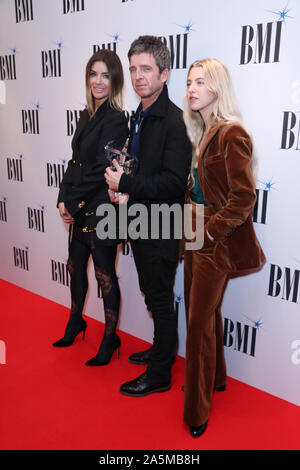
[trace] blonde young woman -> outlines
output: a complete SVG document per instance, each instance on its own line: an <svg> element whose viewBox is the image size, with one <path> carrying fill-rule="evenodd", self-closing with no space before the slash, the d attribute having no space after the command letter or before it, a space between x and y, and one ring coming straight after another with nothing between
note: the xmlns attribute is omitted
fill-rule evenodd
<svg viewBox="0 0 300 470"><path fill-rule="evenodd" d="M110 203L107 186L103 175L109 163L106 157L104 148L108 142L112 141L115 148L122 148L126 140L128 132L127 121L122 111L123 69L119 58L113 51L102 50L95 53L89 60L86 67L86 88L87 108L81 114L72 142L73 154L61 184L58 199L59 213L65 223L70 225L68 269L71 277L71 311L63 337L54 343L55 348L71 346L80 331L84 335L87 325L82 315L88 287L87 268L89 257L92 256L97 281L102 293L105 317L105 331L97 355L85 363L90 366L102 366L108 364L114 351L120 347L120 339L116 333L120 302L120 291L115 267L118 239L100 240L96 234L96 227L100 218L95 214L98 205Z"/></svg>
<svg viewBox="0 0 300 470"><path fill-rule="evenodd" d="M222 391L226 389L226 367L224 357L222 322L220 308L228 275L239 270L259 267L265 262L265 258L254 231L251 214L256 200L255 186L252 167L252 146L251 139L241 124L240 114L236 105L230 76L226 67L216 59L207 59L194 62L189 68L185 98L184 119L194 150L190 176L190 183L187 197L193 208L193 214L197 204L204 204L204 238L203 247L199 250L184 252L184 276L187 325L186 360L184 394L184 420L190 427L191 436L198 437L206 430L212 401L213 390Z"/></svg>

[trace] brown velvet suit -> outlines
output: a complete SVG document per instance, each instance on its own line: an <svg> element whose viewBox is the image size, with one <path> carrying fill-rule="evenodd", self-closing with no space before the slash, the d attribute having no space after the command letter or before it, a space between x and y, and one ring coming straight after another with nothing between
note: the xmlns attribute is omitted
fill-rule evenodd
<svg viewBox="0 0 300 470"><path fill-rule="evenodd" d="M239 124L219 124L212 127L204 139L199 156L198 165L198 174L205 200L209 206L205 208L204 244L201 250L185 251L184 274L185 299L187 319L187 330L184 417L185 422L191 426L199 426L208 420L214 388L226 386L226 369L224 355L222 320L220 308L229 273L259 267L265 262L265 257L255 234L252 219L252 210L256 201L256 195L251 163L252 155L252 145L250 137ZM206 236L206 231L214 238L213 242Z"/></svg>

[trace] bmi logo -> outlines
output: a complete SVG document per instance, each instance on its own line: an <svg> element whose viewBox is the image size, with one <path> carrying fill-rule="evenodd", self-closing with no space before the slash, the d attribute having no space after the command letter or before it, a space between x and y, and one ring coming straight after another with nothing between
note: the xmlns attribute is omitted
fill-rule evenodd
<svg viewBox="0 0 300 470"><path fill-rule="evenodd" d="M256 188L256 195L257 197L255 206L253 210L253 222L257 223L266 224L269 194L271 190L275 189L274 187L275 183L271 180L265 182L259 181L263 185L263 189Z"/></svg>
<svg viewBox="0 0 300 470"><path fill-rule="evenodd" d="M62 43L60 40L57 44L57 48L49 50L45 50L41 52L42 56L42 78L54 78L61 77L61 55Z"/></svg>
<svg viewBox="0 0 300 470"><path fill-rule="evenodd" d="M115 33L117 34L109 35L109 36L114 40L108 43L102 43L101 46L98 44L94 44L93 47L93 53L97 52L100 50L105 49L113 51L113 52L117 53L117 44L119 40L119 33Z"/></svg>
<svg viewBox="0 0 300 470"><path fill-rule="evenodd" d="M16 59L15 61L16 53L16 49L14 48L11 50L13 54L1 55L0 56L0 80L16 80Z"/></svg>
<svg viewBox="0 0 300 470"><path fill-rule="evenodd" d="M282 21L272 22L265 24L257 24L256 27L250 25L242 26L242 33L241 50L240 65L248 64L251 62L255 64L275 62L279 62L281 41Z"/></svg>
<svg viewBox="0 0 300 470"><path fill-rule="evenodd" d="M299 288L300 272L298 269L294 269L290 267L282 267L274 264L270 264L269 286L268 293L269 296L281 298L282 300L289 301L295 303L300 303L299 294Z"/></svg>
<svg viewBox="0 0 300 470"><path fill-rule="evenodd" d="M281 11L268 11L277 17L277 21L265 23L261 23L254 26L248 25L242 26L241 55L240 60L240 64L243 65L251 63L255 64L266 63L274 63L279 62L282 34L282 27L283 23L286 23L286 19L292 17L288 15L289 11L286 8Z"/></svg>
<svg viewBox="0 0 300 470"><path fill-rule="evenodd" d="M85 0L63 0L63 14L80 12L81 11L85 10L84 1Z"/></svg>
<svg viewBox="0 0 300 470"><path fill-rule="evenodd" d="M258 326L260 326L260 322L253 322L255 326L249 326L248 324L242 323L238 321L233 321L227 318L224 318L224 346L233 348L235 350L251 356L255 358L255 352Z"/></svg>
<svg viewBox="0 0 300 470"><path fill-rule="evenodd" d="M24 249L16 247L13 247L13 251L14 265L19 268L24 270L29 271L29 255L28 257L29 248L27 247Z"/></svg>
<svg viewBox="0 0 300 470"><path fill-rule="evenodd" d="M56 282L65 286L69 286L70 284L69 273L68 271L67 264L64 262L59 261L51 259L51 275L52 281Z"/></svg>
<svg viewBox="0 0 300 470"><path fill-rule="evenodd" d="M267 205L268 199L268 191L266 190L256 189L256 193L257 197L255 206L253 210L253 222L259 223L266 224Z"/></svg>
<svg viewBox="0 0 300 470"><path fill-rule="evenodd" d="M39 209L28 207L27 208L28 224L28 228L32 230L40 231L41 232L45 232L44 218L45 206L40 206L41 208Z"/></svg>
<svg viewBox="0 0 300 470"><path fill-rule="evenodd" d="M65 169L66 159L62 160L62 163L47 163L47 185L48 187L59 188L61 182L63 178L65 171Z"/></svg>
<svg viewBox="0 0 300 470"><path fill-rule="evenodd" d="M184 27L186 32L180 34L165 36L161 36L160 38L165 45L169 48L171 57L171 69L187 69L187 59L188 37L191 30L189 25Z"/></svg>
<svg viewBox="0 0 300 470"><path fill-rule="evenodd" d="M7 202L6 197L3 197L1 201L0 199L0 221L7 222L7 215L6 200Z"/></svg>
<svg viewBox="0 0 300 470"><path fill-rule="evenodd" d="M75 130L77 124L79 120L82 110L67 110L67 136L72 136Z"/></svg>
<svg viewBox="0 0 300 470"><path fill-rule="evenodd" d="M21 154L16 158L7 158L7 164L8 180L23 182L23 175L22 160L23 156Z"/></svg>
<svg viewBox="0 0 300 470"><path fill-rule="evenodd" d="M36 106L35 104L35 109L26 109L28 110L23 109L22 112L22 125L23 133L26 134L39 134L39 114L40 106L38 103Z"/></svg>
<svg viewBox="0 0 300 470"><path fill-rule="evenodd" d="M32 0L15 0L15 1L16 23L28 21L32 21L33 19L33 9Z"/></svg>
<svg viewBox="0 0 300 470"><path fill-rule="evenodd" d="M282 136L281 141L281 149L289 149L293 148L295 150L300 150L299 144L300 134L300 121L299 117L294 112L290 111L284 111L283 116Z"/></svg>

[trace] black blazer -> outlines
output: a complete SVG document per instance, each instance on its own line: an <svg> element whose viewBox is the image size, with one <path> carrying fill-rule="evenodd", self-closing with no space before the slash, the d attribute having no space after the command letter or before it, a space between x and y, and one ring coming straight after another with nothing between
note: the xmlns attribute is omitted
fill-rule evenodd
<svg viewBox="0 0 300 470"><path fill-rule="evenodd" d="M166 204L170 206L175 203L183 204L186 190L192 155L192 147L186 131L182 111L169 99L166 85L163 90L151 107L149 114L145 117L141 127L138 152L139 166L135 176L123 174L120 180L119 191L130 194L129 204L142 203L147 207L150 215L152 204ZM163 240L168 252L169 240ZM151 217L149 217L149 228L151 225ZM159 228L161 232L162 220ZM136 113L141 109L141 104ZM130 138L128 149L130 150Z"/></svg>
<svg viewBox="0 0 300 470"><path fill-rule="evenodd" d="M124 114L111 108L107 99L98 109L92 119L89 119L89 115L86 109L82 112L75 132L72 141L72 158L68 163L68 167L65 173L61 184L57 203L64 202L67 209L71 215L76 217L81 211L88 212L95 210L100 203L109 203L108 188L104 176L105 170L109 163L105 155L104 147L108 142L113 141L113 146L118 149L122 149L126 141L128 134L128 125Z"/></svg>
<svg viewBox="0 0 300 470"><path fill-rule="evenodd" d="M186 131L182 110L171 101L168 96L167 86L166 85L158 98L152 106L149 114L145 117L141 127L138 154L139 164L137 173L134 177L124 174L120 178L119 191L130 194L132 200L140 202L166 202L170 204L178 201L183 202L187 184L187 180L190 168L192 155L192 147ZM136 113L142 108L140 104ZM130 149L130 138L128 149Z"/></svg>

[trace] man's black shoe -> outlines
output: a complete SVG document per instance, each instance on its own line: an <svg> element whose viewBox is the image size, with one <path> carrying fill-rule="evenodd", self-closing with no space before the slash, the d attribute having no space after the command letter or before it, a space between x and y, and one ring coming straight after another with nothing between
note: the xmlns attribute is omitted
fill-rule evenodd
<svg viewBox="0 0 300 470"><path fill-rule="evenodd" d="M152 347L150 347L150 348L144 351L139 352L131 354L128 359L129 362L134 364L141 365L147 365L150 361L152 351Z"/></svg>
<svg viewBox="0 0 300 470"><path fill-rule="evenodd" d="M157 393L166 391L170 389L171 385L170 381L162 381L151 377L146 371L135 379L126 383L122 384L119 390L121 394L128 396L135 397L143 397L148 395L152 393Z"/></svg>

